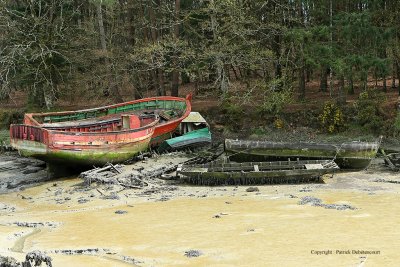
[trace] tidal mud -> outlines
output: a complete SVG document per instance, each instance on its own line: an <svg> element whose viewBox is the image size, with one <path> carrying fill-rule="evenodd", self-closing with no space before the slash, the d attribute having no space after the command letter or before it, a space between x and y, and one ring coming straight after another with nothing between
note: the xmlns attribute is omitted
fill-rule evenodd
<svg viewBox="0 0 400 267"><path fill-rule="evenodd" d="M49 180L46 168L46 164L42 161L30 158L24 158L19 156L17 152L8 152L6 153L0 153L0 194L12 191L17 191L29 187L36 185Z"/></svg>
<svg viewBox="0 0 400 267"><path fill-rule="evenodd" d="M324 183L312 184L294 184L257 186L258 191L247 192L248 186L207 187L203 186L172 185L163 180L153 180L149 185L134 189L115 184L110 185L93 183L89 186L80 179L69 179L45 182L35 187L27 188L22 192L11 192L0 195L0 255L13 258L20 262L24 260L26 254L32 251L40 251L51 257L53 266L239 266L357 266L362 256L367 266L395 266L398 262L400 231L396 230L400 222L398 213L400 186L394 183L377 183L376 179L395 180L398 174L386 171L370 169L366 171L342 173L324 177ZM354 250L359 251L380 250L380 255L334 254L322 257L310 252L324 250Z"/></svg>

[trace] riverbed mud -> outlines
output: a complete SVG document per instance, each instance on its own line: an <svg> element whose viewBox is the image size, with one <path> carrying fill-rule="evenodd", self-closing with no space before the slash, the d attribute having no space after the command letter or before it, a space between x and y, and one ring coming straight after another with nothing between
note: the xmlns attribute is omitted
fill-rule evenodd
<svg viewBox="0 0 400 267"><path fill-rule="evenodd" d="M46 163L37 159L20 157L17 152L9 152L5 153L0 153L0 194L5 192L16 191L32 186L37 185L48 180L48 177L46 169Z"/></svg>
<svg viewBox="0 0 400 267"><path fill-rule="evenodd" d="M379 179L391 181L399 180L399 174L388 171L379 162L370 169L358 172L340 172L331 177L326 175L322 184L274 185L257 186L258 190L247 190L249 186L202 187L156 183L139 189L132 189L117 185L85 185L81 179L68 179L46 182L38 186L26 189L22 192L12 192L0 195L0 201L4 208L0 209L0 255L13 257L21 262L29 251L42 251L52 258L52 266L235 266L357 266L361 264L368 266L397 266L400 259L398 255L400 234L398 227L400 220L398 213L400 185L395 183L375 182ZM303 205L298 205L301 200L315 200ZM353 207L349 208L324 208L329 207Z"/></svg>

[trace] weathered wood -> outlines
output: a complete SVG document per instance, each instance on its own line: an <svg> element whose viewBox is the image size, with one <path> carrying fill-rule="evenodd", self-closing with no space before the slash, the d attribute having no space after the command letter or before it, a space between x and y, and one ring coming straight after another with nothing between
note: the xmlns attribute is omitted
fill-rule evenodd
<svg viewBox="0 0 400 267"><path fill-rule="evenodd" d="M331 160L311 160L309 161L279 162L261 162L253 163L249 162L243 163L219 163L184 165L177 171L181 180L201 185L214 185L255 184L284 183L289 183L305 181L316 181L321 176L328 173L332 173L340 168Z"/></svg>
<svg viewBox="0 0 400 267"><path fill-rule="evenodd" d="M380 148L380 151L383 156L385 162L392 171L399 171L399 167L396 166L396 163L393 163L393 161L385 152L383 148Z"/></svg>

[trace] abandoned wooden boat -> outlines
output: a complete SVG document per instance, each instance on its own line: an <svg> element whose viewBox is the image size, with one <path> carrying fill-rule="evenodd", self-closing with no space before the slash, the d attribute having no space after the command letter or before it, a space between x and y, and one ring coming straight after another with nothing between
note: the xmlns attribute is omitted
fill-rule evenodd
<svg viewBox="0 0 400 267"><path fill-rule="evenodd" d="M169 97L153 97L97 108L74 111L25 114L23 125L10 125L10 136L12 146L20 151L22 155L36 157L47 161L88 165L101 164L108 162L118 162L128 159L142 151L146 150L150 145L154 146L171 137L173 132L179 124L191 112L191 94L185 98Z"/></svg>
<svg viewBox="0 0 400 267"><path fill-rule="evenodd" d="M178 168L177 173L181 180L189 183L201 185L238 185L261 184L284 183L294 183L319 181L322 175L335 172L339 168L335 162L331 160L309 160L305 161L286 161L264 162L253 162L235 163L237 162L225 163L213 162L205 164L187 165L183 165Z"/></svg>
<svg viewBox="0 0 400 267"><path fill-rule="evenodd" d="M115 120L103 120L96 123L81 123L80 128L76 126L72 132L69 127L52 129L24 124L14 125L10 125L11 145L24 156L31 156L48 162L55 163L87 165L103 165L108 162L120 162L126 160L147 149L159 120L158 116L154 115L146 115L138 116L131 114L122 116L122 125L115 125Z"/></svg>
<svg viewBox="0 0 400 267"><path fill-rule="evenodd" d="M172 151L180 150L184 149L202 147L211 144L211 133L208 127L201 129L192 131L180 136L166 140L159 146L158 150L159 152Z"/></svg>
<svg viewBox="0 0 400 267"><path fill-rule="evenodd" d="M252 161L275 160L285 160L289 158L293 160L298 158L303 159L334 159L337 164L342 168L355 169L359 169L366 168L370 162L376 155L380 142L345 142L340 144L320 143L311 143L301 142L293 143L277 142L261 141L239 140L225 139L225 150L232 160L237 161Z"/></svg>
<svg viewBox="0 0 400 267"><path fill-rule="evenodd" d="M186 118L191 113L191 101L192 97L190 93L184 98L166 96L145 98L107 106L83 110L59 112L41 113L33 113L25 114L23 124L45 128L51 130L56 130L72 132L90 132L94 128L101 128L102 132L118 130L122 123L122 117L130 114L138 116L145 115L156 115L160 118L159 122L156 126L150 143L151 147L159 144L163 141L172 137L172 133L176 130L182 120Z"/></svg>

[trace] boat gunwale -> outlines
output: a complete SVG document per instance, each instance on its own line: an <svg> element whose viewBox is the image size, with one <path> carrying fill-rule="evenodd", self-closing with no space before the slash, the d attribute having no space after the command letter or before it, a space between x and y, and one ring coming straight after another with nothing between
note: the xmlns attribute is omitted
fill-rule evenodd
<svg viewBox="0 0 400 267"><path fill-rule="evenodd" d="M86 112L102 110L105 110L113 108L117 108L123 106L145 102L161 100L170 101L186 102L186 112L179 117L175 119L169 121L166 123L173 123L182 120L190 114L191 110L191 102L192 94L187 94L186 98L167 96L152 97L134 100L115 104L94 108L86 109L71 111L51 112L41 113L25 113L25 117L29 118L30 121L35 124L31 126L38 126L43 128L43 123L39 123L33 116L38 116L42 117L49 116L66 115Z"/></svg>
<svg viewBox="0 0 400 267"><path fill-rule="evenodd" d="M258 140L245 140L225 139L224 144L226 146L230 149L243 148L249 148L249 146L254 143L260 143L265 145L253 148L280 148L286 146L290 148L296 148L305 149L299 146L310 146L309 147L314 146L321 149L326 148L326 149L333 148L340 149L344 147L347 149L353 147L351 146L357 145L361 148L371 146L371 149L379 148L380 141L379 140L367 142L361 141L348 141L340 143L334 143L324 142L326 143L318 142L278 142ZM242 142L241 145L237 143Z"/></svg>
<svg viewBox="0 0 400 267"><path fill-rule="evenodd" d="M144 126L132 129L124 129L116 131L100 132L74 132L64 131L49 129L44 127L31 125L21 124L11 124L10 127L10 131L11 133L12 126L21 126L30 127L42 130L42 131L46 131L51 134L73 135L83 136L102 135L106 135L123 134L137 132L145 130L151 128L155 128L159 121L159 117L157 117L154 121L149 124L145 125ZM20 139L18 138L13 138L11 134L11 139Z"/></svg>
<svg viewBox="0 0 400 267"><path fill-rule="evenodd" d="M219 162L212 162L201 164L183 164L181 169L186 168L203 168L226 167L248 167L252 166L257 165L264 167L273 167L277 166L286 167L301 166L309 164L320 164L323 166L325 166L321 164L328 163L334 163L334 161L332 160L327 159L323 160L299 160L287 161L253 162L231 162L227 163Z"/></svg>

